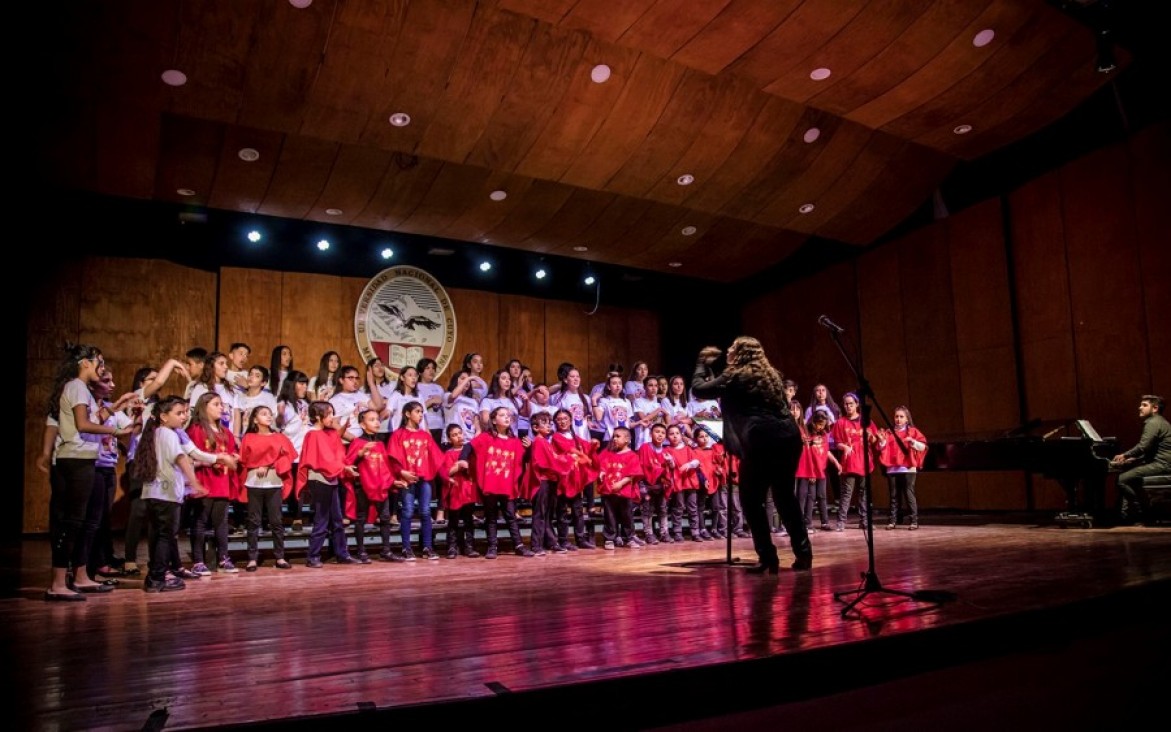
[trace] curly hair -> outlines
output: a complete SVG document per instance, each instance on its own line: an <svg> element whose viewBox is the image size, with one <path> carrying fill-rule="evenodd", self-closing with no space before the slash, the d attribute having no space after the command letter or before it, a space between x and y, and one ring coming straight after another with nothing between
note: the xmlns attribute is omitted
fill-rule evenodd
<svg viewBox="0 0 1171 732"><path fill-rule="evenodd" d="M732 344L732 352L725 374L745 384L747 393L761 400L768 407L781 414L788 414L790 404L784 393L782 374L771 365L760 342L755 338L747 336L740 336Z"/></svg>

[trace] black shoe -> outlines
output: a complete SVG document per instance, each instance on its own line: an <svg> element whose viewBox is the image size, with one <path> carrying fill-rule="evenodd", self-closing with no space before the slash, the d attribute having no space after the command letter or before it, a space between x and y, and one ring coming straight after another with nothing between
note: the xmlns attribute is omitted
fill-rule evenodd
<svg viewBox="0 0 1171 732"><path fill-rule="evenodd" d="M306 568L323 568L323 562L318 558L310 558L306 560Z"/></svg>
<svg viewBox="0 0 1171 732"><path fill-rule="evenodd" d="M412 562L416 561L416 557L411 549L408 547L403 549L401 553L401 557L402 561L408 562Z"/></svg>
<svg viewBox="0 0 1171 732"><path fill-rule="evenodd" d="M358 563L364 565L371 564L371 560L369 556L366 552L362 552L354 557Z"/></svg>
<svg viewBox="0 0 1171 732"><path fill-rule="evenodd" d="M88 599L82 594L73 592L60 593L56 593L50 590L46 590L44 594L43 599L48 602L84 602Z"/></svg>
<svg viewBox="0 0 1171 732"><path fill-rule="evenodd" d="M344 556L335 557L333 561L337 564L342 565L359 564L363 563L358 558L351 555Z"/></svg>
<svg viewBox="0 0 1171 732"><path fill-rule="evenodd" d="M112 585L108 585L103 583L91 585L74 585L73 589L78 592L89 594L99 594L111 592L116 588Z"/></svg>
<svg viewBox="0 0 1171 732"><path fill-rule="evenodd" d="M645 543L649 545L656 545L660 543L658 537L657 539L653 533L646 533Z"/></svg>
<svg viewBox="0 0 1171 732"><path fill-rule="evenodd" d="M493 560L497 559L497 551L496 547L489 546L483 557L487 559Z"/></svg>
<svg viewBox="0 0 1171 732"><path fill-rule="evenodd" d="M176 577L163 580L156 580L148 577L144 582L143 589L145 592L152 593L166 592L184 590L186 585L184 581Z"/></svg>
<svg viewBox="0 0 1171 732"><path fill-rule="evenodd" d="M527 557L531 557L535 556L533 552L527 547L522 545L516 548L515 552L518 556Z"/></svg>
<svg viewBox="0 0 1171 732"><path fill-rule="evenodd" d="M454 559L458 558L459 554L459 550L457 546L453 545L448 548L446 555L446 559Z"/></svg>
<svg viewBox="0 0 1171 732"><path fill-rule="evenodd" d="M465 552L464 556L468 558L478 558L481 556L474 548L469 547Z"/></svg>
<svg viewBox="0 0 1171 732"><path fill-rule="evenodd" d="M807 556L798 556L791 565L791 568L796 571L806 571L811 570L813 557L811 555Z"/></svg>
<svg viewBox="0 0 1171 732"><path fill-rule="evenodd" d="M755 565L751 566L746 569L747 573L752 574L764 574L766 573L776 575L779 573L779 560L775 559L770 562L759 562Z"/></svg>
<svg viewBox="0 0 1171 732"><path fill-rule="evenodd" d="M421 555L424 559L429 560L439 560L439 555L433 551L430 547L426 547L422 549Z"/></svg>
<svg viewBox="0 0 1171 732"><path fill-rule="evenodd" d="M594 550L597 548L596 544L592 541L585 541L578 543L578 548L585 550Z"/></svg>

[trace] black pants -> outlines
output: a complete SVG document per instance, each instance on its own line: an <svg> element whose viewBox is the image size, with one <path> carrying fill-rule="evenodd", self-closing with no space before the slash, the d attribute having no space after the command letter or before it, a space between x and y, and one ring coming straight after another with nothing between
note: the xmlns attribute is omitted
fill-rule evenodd
<svg viewBox="0 0 1171 732"><path fill-rule="evenodd" d="M267 512L268 526L272 534L274 558L278 560L284 559L284 530L281 513L282 501L282 488L277 487L267 488L247 487L247 505L248 509L247 524L248 561L257 561L259 554L259 536L265 511Z"/></svg>
<svg viewBox="0 0 1171 732"><path fill-rule="evenodd" d="M448 549L454 547L466 553L474 549L474 519L475 503L470 503L458 508L449 509L448 518L447 535Z"/></svg>
<svg viewBox="0 0 1171 732"><path fill-rule="evenodd" d="M604 518L603 533L604 541L613 542L619 539L628 542L634 535L631 500L627 497L615 494L602 495Z"/></svg>
<svg viewBox="0 0 1171 732"><path fill-rule="evenodd" d="M748 445L741 461L740 486L743 511L752 535L754 547L761 563L775 564L779 561L765 510L765 496L771 495L782 523L788 532L793 552L798 558L812 557L812 549L794 489L795 474L802 450L800 435L785 435L773 430L761 430L763 434L755 439L759 444Z"/></svg>
<svg viewBox="0 0 1171 732"><path fill-rule="evenodd" d="M197 511L190 535L192 560L196 564L205 563L205 535L208 530L213 531L216 543L217 559L221 563L229 558L228 549L229 544L228 521L229 499L205 497L191 502L196 506Z"/></svg>
<svg viewBox="0 0 1171 732"><path fill-rule="evenodd" d="M89 551L84 546L84 538L87 531L89 502L94 487L96 464L94 459L58 458L50 473L51 494L50 499L50 526L52 561L53 568L67 568L78 559L85 559ZM75 566L84 566L83 562Z"/></svg>
<svg viewBox="0 0 1171 732"><path fill-rule="evenodd" d="M917 473L911 472L907 473L900 473L888 474L888 479L890 490L890 506L889 523L894 526L899 523L900 504L904 498L908 506L912 524L917 523L917 501L915 493L915 485Z"/></svg>
<svg viewBox="0 0 1171 732"><path fill-rule="evenodd" d="M557 497L558 542L562 545L568 544L568 535L570 520L574 526L575 541L579 546L593 538L586 534L586 522L583 509L583 497L581 493L572 498L561 495Z"/></svg>
<svg viewBox="0 0 1171 732"><path fill-rule="evenodd" d="M366 554L365 545L365 525L372 505L375 509L376 515L378 520L382 551L386 552L390 551L391 524L390 519L391 512L390 507L393 499L391 495L380 501L372 501L358 482L354 484L357 514L353 525L357 551L358 555Z"/></svg>
<svg viewBox="0 0 1171 732"><path fill-rule="evenodd" d="M556 484L549 481L542 480L538 489L531 499L533 513L530 534L530 543L533 551L551 549L557 546L559 539L554 527L557 511L557 489Z"/></svg>
<svg viewBox="0 0 1171 732"><path fill-rule="evenodd" d="M516 514L515 505L515 500L507 496L495 494L484 494L483 500L485 512L486 531L489 548L496 548L498 531L497 520L501 513L503 513L514 547L518 548L522 546L522 539Z"/></svg>
<svg viewBox="0 0 1171 732"><path fill-rule="evenodd" d="M1117 479L1117 485L1121 497L1133 505L1137 502L1142 509L1146 510L1149 499L1142 485L1144 477L1167 474L1171 473L1171 467L1158 462L1151 462L1134 467L1120 474Z"/></svg>
<svg viewBox="0 0 1171 732"><path fill-rule="evenodd" d="M150 549L149 578L156 581L164 581L167 570L175 567L179 562L178 536L181 508L182 504L158 499L144 499L148 522L148 542Z"/></svg>
<svg viewBox="0 0 1171 732"><path fill-rule="evenodd" d="M285 503L291 521L301 521L303 516L303 507L300 496L298 491L292 489ZM292 464L292 475L296 477L298 469L298 463Z"/></svg>
<svg viewBox="0 0 1171 732"><path fill-rule="evenodd" d="M858 512L862 525L865 526L867 520L866 509L867 496L865 492L867 488L865 477L857 474L842 474L841 479L841 490L838 509L838 523L844 524L848 518L849 509L856 488L858 497Z"/></svg>
<svg viewBox="0 0 1171 732"><path fill-rule="evenodd" d="M147 528L147 518L146 503L141 497L143 485L140 481L133 480L128 477L132 469L133 461L129 461L126 469L128 485L129 513L125 530L124 540L124 557L127 562L137 563L137 550L143 535L143 531Z"/></svg>
<svg viewBox="0 0 1171 732"><path fill-rule="evenodd" d="M822 527L828 526L828 504L826 492L827 478L798 478L797 483L798 502L802 506L804 521L807 527L812 526L815 508L819 511Z"/></svg>
<svg viewBox="0 0 1171 732"><path fill-rule="evenodd" d="M110 515L116 483L115 469L111 467L96 467L93 487L88 504L83 539L76 555L75 567L85 566L90 577L94 577L98 569L109 565L113 555L113 546L110 525Z"/></svg>
<svg viewBox="0 0 1171 732"><path fill-rule="evenodd" d="M698 516L697 499L697 492L694 488L675 492L670 499L670 507L672 530L674 537L677 541L682 540L683 533L682 522L685 513L688 519L689 528L692 538L699 537L700 523Z"/></svg>
<svg viewBox="0 0 1171 732"><path fill-rule="evenodd" d="M712 495L714 518L714 529L721 534L733 533L742 529L743 518L740 504L739 493L730 484L726 483L719 487L716 493Z"/></svg>

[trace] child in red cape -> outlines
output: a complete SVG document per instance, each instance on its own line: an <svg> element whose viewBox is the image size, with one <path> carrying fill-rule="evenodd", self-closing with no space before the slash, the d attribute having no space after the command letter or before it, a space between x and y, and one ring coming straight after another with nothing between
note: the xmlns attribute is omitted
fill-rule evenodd
<svg viewBox="0 0 1171 732"><path fill-rule="evenodd" d="M595 549L592 532L587 529L588 518L584 511L585 490L597 477L595 458L598 445L595 441L588 441L573 430L574 422L573 415L567 410L561 409L554 414L555 431L551 442L559 454L579 454L584 457L575 458L576 465L558 485L558 503L556 511L559 517L558 534L559 546L569 551L580 549ZM576 547L568 542L568 524L569 516L573 517Z"/></svg>
<svg viewBox="0 0 1171 732"><path fill-rule="evenodd" d="M497 559L497 520L500 513L504 514L516 554L527 557L533 556L532 551L523 544L515 511L515 500L519 493L519 485L522 478L524 447L520 440L511 434L511 416L506 407L498 407L490 413L491 430L480 434L469 445L477 483L483 495L488 546L484 557L488 559Z"/></svg>
<svg viewBox="0 0 1171 732"><path fill-rule="evenodd" d="M401 465L400 478L407 484L401 493L400 531L402 550L402 558L406 561L414 561L415 557L411 547L411 531L413 517L417 510L420 517L420 534L423 559L439 560L432 546L432 518L431 509L432 485L439 472L444 459L443 452L435 441L425 423L425 412L421 402L409 401L402 407L402 425L392 433L387 446L387 453Z"/></svg>
<svg viewBox="0 0 1171 732"><path fill-rule="evenodd" d="M363 434L349 442L345 463L358 469L357 479L351 482L347 496L353 496L353 500L347 500L345 513L353 522L357 551L355 557L361 564L369 564L371 560L365 549L365 524L369 522L378 524L381 537L381 549L379 557L382 561L402 561L390 550L390 508L395 491L407 485L400 477L401 468L399 462L387 454L386 446L378 439L381 427L379 411L368 409L361 412L357 418Z"/></svg>
<svg viewBox="0 0 1171 732"><path fill-rule="evenodd" d="M275 417L268 406L258 406L250 412L247 428L240 444L239 469L243 477L240 499L247 503L248 511L247 527L248 557L246 572L257 571L259 557L258 540L263 517L267 511L268 526L272 534L276 569L291 570L291 564L285 560L284 531L281 508L283 503L291 493L293 480L292 467L297 454L290 440L283 434L272 430Z"/></svg>
<svg viewBox="0 0 1171 732"><path fill-rule="evenodd" d="M531 425L534 434L525 482L529 489L533 511L530 539L531 550L538 556L545 555L546 549L564 553L552 522L557 514L558 487L576 467L579 459L585 458L584 453L577 451L569 453L561 452L553 445L553 417L544 411L532 416Z"/></svg>
<svg viewBox="0 0 1171 732"><path fill-rule="evenodd" d="M346 455L333 407L329 402L315 401L309 406L308 417L311 427L305 434L295 488L298 492L307 491L313 506L313 528L310 538L306 567L320 569L323 565L321 557L323 547L328 536L335 561L340 564L355 564L359 562L349 554L344 533L341 495L345 488L343 479L357 477L357 468L346 464Z"/></svg>
<svg viewBox="0 0 1171 732"><path fill-rule="evenodd" d="M463 455L466 436L461 426L453 423L446 427L447 442L451 447L445 453L440 475L442 482L442 501L448 512L448 542L447 559L456 559L462 549L466 557L475 558L480 556L474 547L474 510L481 497L472 476L469 458Z"/></svg>
<svg viewBox="0 0 1171 732"><path fill-rule="evenodd" d="M615 427L608 448L598 455L599 474L598 481L604 509L604 523L603 532L605 549L610 550L622 545L632 548L640 548L644 545L635 535L633 526L632 501L640 499L638 480L642 475L641 462L637 453L630 449L631 433L627 427Z"/></svg>

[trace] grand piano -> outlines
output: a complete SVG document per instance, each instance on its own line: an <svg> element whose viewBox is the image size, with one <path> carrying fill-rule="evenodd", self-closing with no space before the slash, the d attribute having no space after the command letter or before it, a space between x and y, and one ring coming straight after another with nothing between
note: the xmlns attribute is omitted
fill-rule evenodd
<svg viewBox="0 0 1171 732"><path fill-rule="evenodd" d="M1002 434L979 439L965 437L954 440L929 441L922 471L1022 471L1039 474L1058 481L1066 493L1067 507L1054 518L1058 524L1092 527L1095 517L1103 515L1106 481L1110 468L1109 459L1118 452L1116 439L1112 437L1102 438L1088 421L1076 419L1034 420Z"/></svg>

